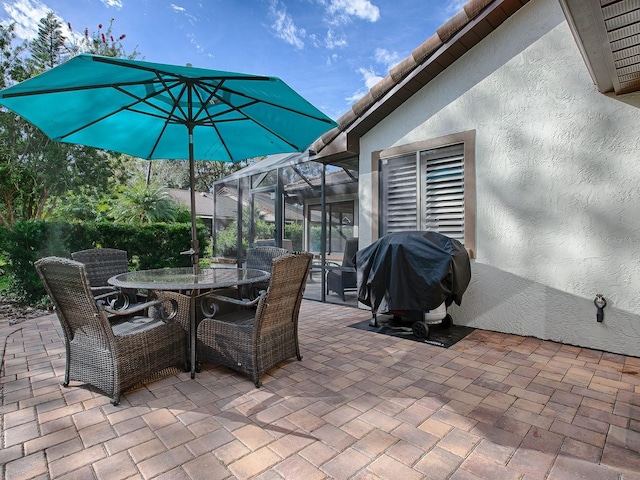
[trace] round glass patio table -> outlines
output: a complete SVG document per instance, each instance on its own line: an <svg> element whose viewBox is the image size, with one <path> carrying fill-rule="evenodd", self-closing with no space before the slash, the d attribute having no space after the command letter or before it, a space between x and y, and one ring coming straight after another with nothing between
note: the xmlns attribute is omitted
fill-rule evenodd
<svg viewBox="0 0 640 480"><path fill-rule="evenodd" d="M270 279L270 273L262 270L245 268L228 267L215 267L198 269L197 275L194 274L192 267L172 268L133 271L124 273L112 277L107 281L111 285L122 288L176 291L189 291L190 306L189 319L189 347L191 378L195 378L196 364L196 331L197 327L196 302L197 297L211 290L266 281Z"/></svg>
<svg viewBox="0 0 640 480"><path fill-rule="evenodd" d="M271 277L268 272L256 269L229 267L220 267L202 268L198 270L198 274L194 275L192 266L181 268L169 268L134 271L120 274L110 278L108 283L117 287L143 289L168 290L216 289L258 282L266 281Z"/></svg>

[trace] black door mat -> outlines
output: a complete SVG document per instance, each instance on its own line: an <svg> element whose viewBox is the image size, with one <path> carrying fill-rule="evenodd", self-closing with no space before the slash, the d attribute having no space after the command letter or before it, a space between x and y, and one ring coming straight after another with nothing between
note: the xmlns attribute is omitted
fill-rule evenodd
<svg viewBox="0 0 640 480"><path fill-rule="evenodd" d="M440 323L429 324L429 334L427 338L420 338L414 335L412 331L412 322L402 320L389 316L377 315L377 322L378 326L370 326L369 320L349 325L349 327L397 337L441 347L448 348L464 338L476 329L471 327L452 325L448 328L443 327Z"/></svg>

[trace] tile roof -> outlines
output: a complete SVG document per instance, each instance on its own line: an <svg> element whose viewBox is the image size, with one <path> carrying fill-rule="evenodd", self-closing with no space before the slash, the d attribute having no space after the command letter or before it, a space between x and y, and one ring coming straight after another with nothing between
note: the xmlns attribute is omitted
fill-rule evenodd
<svg viewBox="0 0 640 480"><path fill-rule="evenodd" d="M196 192L196 214L198 217L211 218L213 215L213 200L210 194L203 192ZM190 191L178 189L166 188L165 190L174 200L190 209Z"/></svg>

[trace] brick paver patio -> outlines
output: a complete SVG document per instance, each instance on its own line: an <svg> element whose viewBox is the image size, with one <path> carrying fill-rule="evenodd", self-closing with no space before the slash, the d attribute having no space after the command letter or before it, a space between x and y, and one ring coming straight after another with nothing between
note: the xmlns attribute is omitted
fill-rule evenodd
<svg viewBox="0 0 640 480"><path fill-rule="evenodd" d="M0 351L4 349L1 380L0 429L0 480L54 479L307 479L570 479L625 480L640 479L640 359L529 338L477 330L450 349L349 328L350 324L369 318L366 311L305 300L300 315L302 362L293 360L270 372L261 389L255 389L251 381L226 369L207 365L192 381L187 373L178 373L126 393L116 408L101 394L74 382L68 389L61 386L64 368L64 349L56 316L50 315L11 326L5 321L0 328Z"/></svg>

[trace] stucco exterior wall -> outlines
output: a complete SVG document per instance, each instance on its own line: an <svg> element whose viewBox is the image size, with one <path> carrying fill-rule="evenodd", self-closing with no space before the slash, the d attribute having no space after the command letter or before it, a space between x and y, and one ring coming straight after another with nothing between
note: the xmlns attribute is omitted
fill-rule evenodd
<svg viewBox="0 0 640 480"><path fill-rule="evenodd" d="M533 0L473 49L373 129L361 140L360 173L360 248L374 240L376 219L372 215L372 152L468 130L476 130L477 233L472 282L461 305L450 310L456 324L525 335L640 357L640 207L640 101L633 95L619 99L599 93L592 82L557 0ZM601 293L608 299L604 323L596 323L595 293Z"/></svg>

